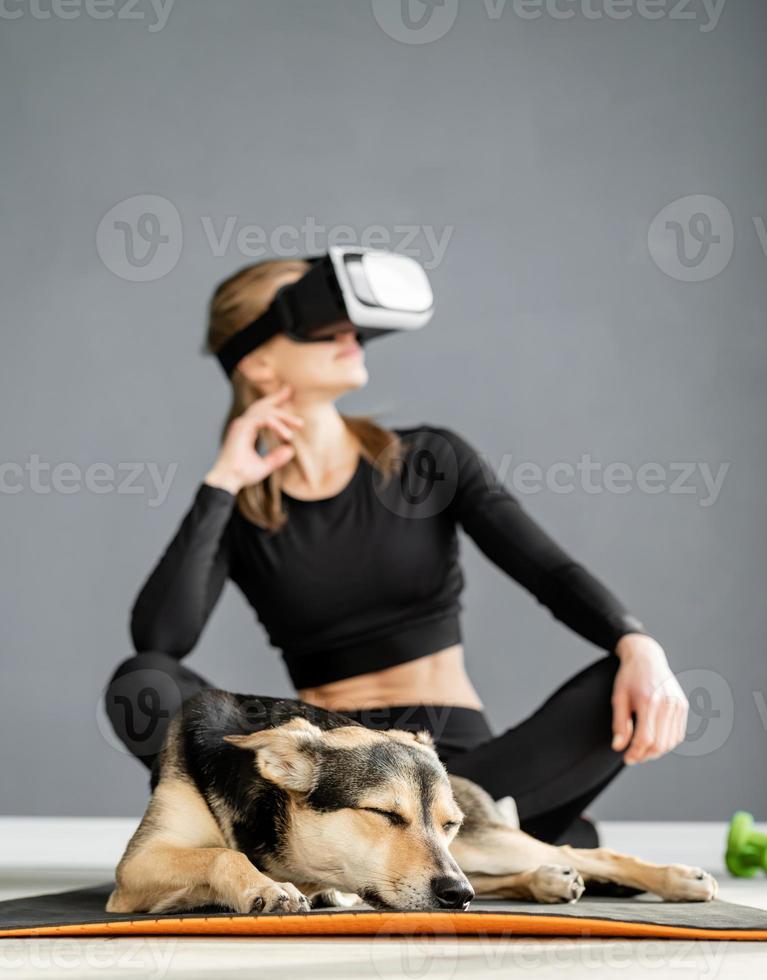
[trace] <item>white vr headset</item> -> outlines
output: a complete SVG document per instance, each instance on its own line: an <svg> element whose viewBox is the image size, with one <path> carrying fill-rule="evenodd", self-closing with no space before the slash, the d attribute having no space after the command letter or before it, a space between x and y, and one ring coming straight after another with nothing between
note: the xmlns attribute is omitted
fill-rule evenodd
<svg viewBox="0 0 767 980"><path fill-rule="evenodd" d="M418 330L432 319L434 299L427 274L415 259L383 250L352 247L331 247L325 255L304 260L311 264L310 270L298 280L281 288L264 314L235 334L215 354L227 375L231 375L239 361L254 348L278 333L284 333L294 341L315 342L332 339L339 329L339 324L350 323L354 326L360 343L394 331Z"/></svg>

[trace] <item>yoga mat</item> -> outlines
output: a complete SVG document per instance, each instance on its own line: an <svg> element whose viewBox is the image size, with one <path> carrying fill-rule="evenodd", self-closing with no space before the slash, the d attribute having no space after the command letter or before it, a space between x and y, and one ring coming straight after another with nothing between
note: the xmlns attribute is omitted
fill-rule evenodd
<svg viewBox="0 0 767 980"><path fill-rule="evenodd" d="M0 938L36 936L198 935L305 936L400 935L556 936L767 940L767 911L716 900L709 903L666 903L647 895L629 899L585 898L575 904L543 905L502 900L475 900L466 912L438 911L379 912L362 905L354 909L317 909L302 913L235 914L218 906L206 906L189 913L149 914L109 914L103 909L113 886L112 882L85 888L0 902Z"/></svg>

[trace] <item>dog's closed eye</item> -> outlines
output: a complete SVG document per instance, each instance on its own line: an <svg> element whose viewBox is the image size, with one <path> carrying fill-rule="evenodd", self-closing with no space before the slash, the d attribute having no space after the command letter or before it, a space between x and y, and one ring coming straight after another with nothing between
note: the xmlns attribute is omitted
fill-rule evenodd
<svg viewBox="0 0 767 980"><path fill-rule="evenodd" d="M369 807L358 807L361 811L376 813L386 818L393 826L409 826L409 821L398 812L377 807L367 806ZM449 819L442 824L442 828L445 833L449 833L454 829L460 827L462 823L462 819Z"/></svg>
<svg viewBox="0 0 767 980"><path fill-rule="evenodd" d="M359 809L369 812L377 813L387 818L394 826L407 826L408 822L402 815L395 811L374 807L360 807Z"/></svg>

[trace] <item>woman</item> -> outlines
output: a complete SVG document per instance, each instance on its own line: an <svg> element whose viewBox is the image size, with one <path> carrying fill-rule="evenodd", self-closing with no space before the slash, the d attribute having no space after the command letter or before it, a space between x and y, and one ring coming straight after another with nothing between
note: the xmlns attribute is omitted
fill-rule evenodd
<svg viewBox="0 0 767 980"><path fill-rule="evenodd" d="M211 684L180 662L194 647L228 577L239 586L282 655L299 698L379 728L429 729L447 770L479 782L497 799L513 796L523 829L548 842L597 845L597 834L581 812L625 765L660 757L684 739L688 704L659 645L604 586L573 560L528 517L471 445L450 429L427 425L386 430L368 419L343 417L334 404L343 393L364 386L369 376L353 325L346 320L325 341L304 343L278 333L241 358L232 374L233 403L217 460L206 475L182 524L139 594L132 611L131 630L137 654L117 667L106 692L107 712L121 740L151 769L168 720L186 698ZM458 559L457 525L475 540L484 553L566 624L608 653L564 683L528 719L498 735L490 729L480 697L466 674L458 613L463 580ZM213 352L267 309L279 288L300 278L310 268L303 261L270 261L244 268L219 285L211 301L207 347Z"/></svg>

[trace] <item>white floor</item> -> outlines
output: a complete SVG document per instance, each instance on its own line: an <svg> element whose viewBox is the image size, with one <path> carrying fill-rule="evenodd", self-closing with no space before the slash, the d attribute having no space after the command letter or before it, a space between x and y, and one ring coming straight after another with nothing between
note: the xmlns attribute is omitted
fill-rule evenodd
<svg viewBox="0 0 767 980"><path fill-rule="evenodd" d="M767 944L719 941L473 939L458 940L413 938L283 939L238 937L233 939L118 937L107 939L0 939L0 977L102 978L131 976L141 978L238 976L280 978L412 978L416 980L443 980L463 976L499 980L509 974L580 980L603 970L618 971L624 979L677 977L686 980L746 980L767 975ZM0 818L0 899L73 888L109 880L126 841L136 824L132 819ZM605 844L655 861L681 862L704 866L719 878L721 898L767 909L767 875L745 881L729 877L721 864L726 825L709 823L605 823L600 826Z"/></svg>

